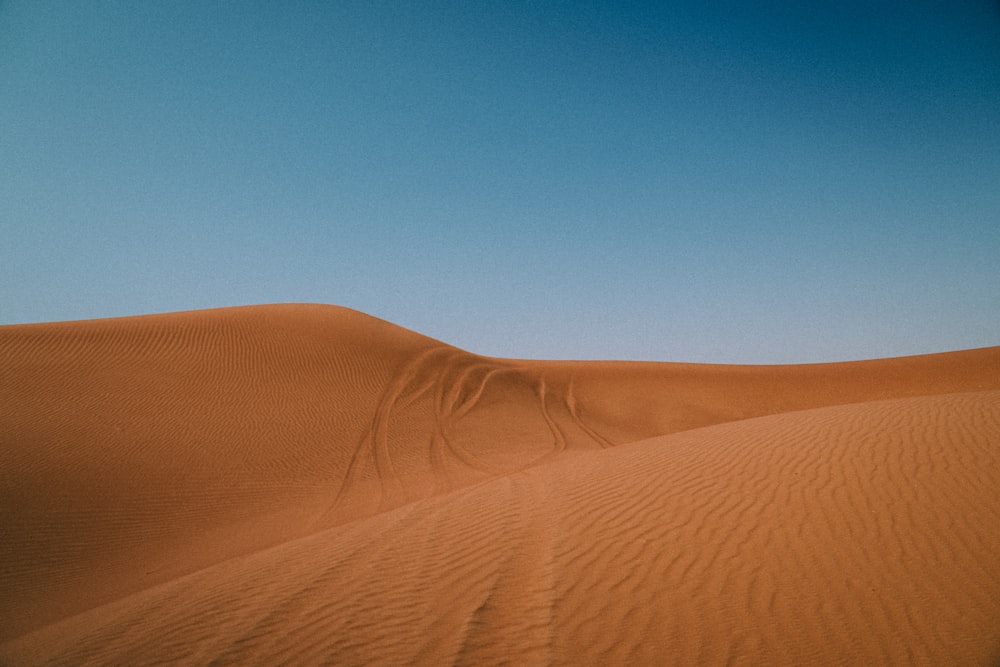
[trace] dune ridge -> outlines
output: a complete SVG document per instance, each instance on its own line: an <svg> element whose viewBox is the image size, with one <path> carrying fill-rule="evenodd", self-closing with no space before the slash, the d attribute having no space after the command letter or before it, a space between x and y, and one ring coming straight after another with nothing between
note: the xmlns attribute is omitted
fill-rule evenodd
<svg viewBox="0 0 1000 667"><path fill-rule="evenodd" d="M987 664L1000 656L1000 481L1000 348L835 364L733 366L672 363L535 361L483 358L349 309L307 304L282 304L113 319L0 327L0 466L5 471L0 492L0 663L50 664L178 662L500 664L896 662Z"/></svg>

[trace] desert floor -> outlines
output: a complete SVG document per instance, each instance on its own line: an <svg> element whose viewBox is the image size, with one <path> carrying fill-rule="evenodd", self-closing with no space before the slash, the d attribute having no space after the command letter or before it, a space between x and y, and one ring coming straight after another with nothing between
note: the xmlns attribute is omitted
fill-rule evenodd
<svg viewBox="0 0 1000 667"><path fill-rule="evenodd" d="M1000 347L859 362L778 366L736 366L671 363L532 361L480 357L355 311L320 305L269 305L124 318L0 327L0 665L150 664L509 664L988 665L1000 663Z"/></svg>

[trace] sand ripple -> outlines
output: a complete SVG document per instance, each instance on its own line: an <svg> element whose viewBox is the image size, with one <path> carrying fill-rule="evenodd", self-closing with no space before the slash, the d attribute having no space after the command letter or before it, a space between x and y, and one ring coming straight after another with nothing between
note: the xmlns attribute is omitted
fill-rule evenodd
<svg viewBox="0 0 1000 667"><path fill-rule="evenodd" d="M482 358L352 311L325 306L283 305L80 322L0 327L0 653L2 664L885 664L994 664L1000 653L1000 348L843 364L755 367L599 362L536 362Z"/></svg>

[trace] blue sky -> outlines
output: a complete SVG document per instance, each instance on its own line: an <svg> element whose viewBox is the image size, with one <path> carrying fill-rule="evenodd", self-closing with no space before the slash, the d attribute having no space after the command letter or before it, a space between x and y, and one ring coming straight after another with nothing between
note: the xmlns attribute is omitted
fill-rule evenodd
<svg viewBox="0 0 1000 667"><path fill-rule="evenodd" d="M321 302L350 306L481 354L513 357L635 359L740 363L789 363L893 356L1000 344L1000 3L984 0L809 3L800 0L635 2L334 2L328 3L58 2L0 1L0 323L66 320L270 302Z"/></svg>

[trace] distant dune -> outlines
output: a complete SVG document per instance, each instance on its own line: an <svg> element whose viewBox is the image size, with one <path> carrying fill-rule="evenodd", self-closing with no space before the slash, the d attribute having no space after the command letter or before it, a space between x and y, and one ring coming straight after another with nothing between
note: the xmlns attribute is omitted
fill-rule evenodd
<svg viewBox="0 0 1000 667"><path fill-rule="evenodd" d="M269 305L115 319L0 326L0 665L152 664L727 664L988 665L1000 663L1000 347L859 362L779 366L509 360L480 357L352 310L320 305Z"/></svg>

